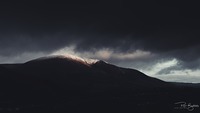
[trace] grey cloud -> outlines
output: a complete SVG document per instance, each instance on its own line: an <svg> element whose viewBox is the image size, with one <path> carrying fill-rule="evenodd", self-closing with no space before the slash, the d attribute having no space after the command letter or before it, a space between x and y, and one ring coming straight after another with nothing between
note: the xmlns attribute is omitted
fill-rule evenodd
<svg viewBox="0 0 200 113"><path fill-rule="evenodd" d="M48 53L58 49L66 46L66 45L74 43L73 37L70 35L60 36L59 34L51 35L44 34L32 36L29 34L13 34L9 35L6 35L0 36L0 55L3 56L13 56L21 54L25 52L44 52ZM78 38L77 41L75 42L78 42Z"/></svg>
<svg viewBox="0 0 200 113"><path fill-rule="evenodd" d="M37 52L25 52L27 53L22 53L17 55L7 56L1 56L0 54L0 60L1 64L8 63L23 63L28 61L34 59L41 57L47 56L47 53Z"/></svg>

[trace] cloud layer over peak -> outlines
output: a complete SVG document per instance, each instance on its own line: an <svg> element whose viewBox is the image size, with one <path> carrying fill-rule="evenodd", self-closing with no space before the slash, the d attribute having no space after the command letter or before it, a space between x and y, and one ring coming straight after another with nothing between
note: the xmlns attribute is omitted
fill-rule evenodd
<svg viewBox="0 0 200 113"><path fill-rule="evenodd" d="M161 66L157 66L164 68L156 73L160 75L181 72L181 70L188 70L195 71L200 69L200 52L199 29L200 23L198 14L200 9L197 3L183 2L185 1L179 2L150 1L146 0L142 1L134 1L128 5L122 1L113 2L103 3L99 2L85 3L79 2L63 3L49 2L47 3L43 1L39 3L26 2L24 3L8 3L4 2L0 4L0 63L14 63L23 62L42 56L46 56L54 54L74 54L82 57L106 60L117 65L144 70L150 67L156 67L159 63L162 64L165 62L176 60L178 64L169 67Z"/></svg>

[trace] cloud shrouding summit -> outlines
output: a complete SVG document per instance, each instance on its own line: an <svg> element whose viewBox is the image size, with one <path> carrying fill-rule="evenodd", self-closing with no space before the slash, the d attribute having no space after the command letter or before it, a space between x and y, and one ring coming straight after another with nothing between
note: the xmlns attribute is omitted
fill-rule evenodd
<svg viewBox="0 0 200 113"><path fill-rule="evenodd" d="M0 4L0 63L13 63L24 62L41 56L45 56L55 54L72 54L87 58L100 59L125 67L135 68L157 77L177 81L200 82L199 79L195 79L192 77L198 78L198 74L200 67L200 41L198 41L200 36L198 27L200 26L198 12L200 11L199 7L195 3L183 2L173 2L173 3L153 1L136 1L128 5L121 1L117 1L114 3L109 3L105 4L100 2L86 3L53 3L49 1L48 3L42 1L39 3L25 2L27 3L7 3L5 2ZM166 66L167 63L173 63L170 65Z"/></svg>

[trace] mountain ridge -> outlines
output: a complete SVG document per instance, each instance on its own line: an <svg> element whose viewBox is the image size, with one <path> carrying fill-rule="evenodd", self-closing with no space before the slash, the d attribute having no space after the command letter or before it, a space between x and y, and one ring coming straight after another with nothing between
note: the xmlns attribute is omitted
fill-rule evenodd
<svg viewBox="0 0 200 113"><path fill-rule="evenodd" d="M20 64L0 64L0 87L1 91L0 96L0 112L9 112L9 109L12 109L12 112L28 113L49 112L51 113L60 112L80 113L84 111L90 113L114 112L118 113L127 112L135 112L142 113L151 111L154 112L161 112L165 109L164 113L172 112L173 113L178 111L174 111L173 103L183 99L195 103L200 102L200 99L196 98L200 93L199 91L200 87L184 84L185 85L167 82L148 76L138 70L119 67L99 60L94 63L88 64L82 60L65 57L53 57L47 58L43 57L43 58L33 60ZM155 107L159 105L159 108Z"/></svg>

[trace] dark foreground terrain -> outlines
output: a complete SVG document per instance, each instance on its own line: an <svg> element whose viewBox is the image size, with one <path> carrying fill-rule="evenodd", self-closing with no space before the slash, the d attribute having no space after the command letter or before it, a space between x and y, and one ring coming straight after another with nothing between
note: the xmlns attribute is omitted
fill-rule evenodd
<svg viewBox="0 0 200 113"><path fill-rule="evenodd" d="M67 113L200 113L200 108L197 106L200 105L200 89L199 84L192 84L170 83L159 80L155 78L152 78L136 70L118 67L101 61L91 64L85 63L87 62L61 57L55 57L43 59L34 60L21 64L0 64L0 113Z"/></svg>

